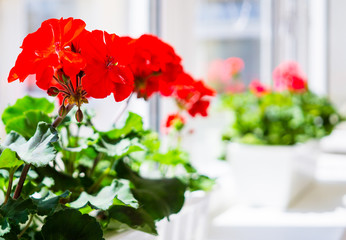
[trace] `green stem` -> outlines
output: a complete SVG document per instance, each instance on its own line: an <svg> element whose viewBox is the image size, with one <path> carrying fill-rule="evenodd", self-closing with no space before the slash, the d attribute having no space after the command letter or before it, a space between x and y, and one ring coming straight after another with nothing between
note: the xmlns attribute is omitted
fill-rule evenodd
<svg viewBox="0 0 346 240"><path fill-rule="evenodd" d="M9 180L8 186L4 202L3 204L6 204L10 196L12 188L13 180L13 178L15 171L11 170L13 171L10 171Z"/></svg>
<svg viewBox="0 0 346 240"><path fill-rule="evenodd" d="M109 173L111 169L110 167L106 169L103 173L92 186L88 189L88 193L93 193L99 186L103 180Z"/></svg>
<svg viewBox="0 0 346 240"><path fill-rule="evenodd" d="M98 153L97 157L94 159L93 165L89 173L89 177L92 176L93 173L96 168L96 167L99 162L103 157L104 154L102 153Z"/></svg>
<svg viewBox="0 0 346 240"><path fill-rule="evenodd" d="M34 215L35 214L31 214L30 218L24 229L22 230L18 236L18 239L20 239L24 233L25 233L30 226L32 222Z"/></svg>
<svg viewBox="0 0 346 240"><path fill-rule="evenodd" d="M34 215L36 220L37 220L42 224L44 224L44 222L38 215Z"/></svg>

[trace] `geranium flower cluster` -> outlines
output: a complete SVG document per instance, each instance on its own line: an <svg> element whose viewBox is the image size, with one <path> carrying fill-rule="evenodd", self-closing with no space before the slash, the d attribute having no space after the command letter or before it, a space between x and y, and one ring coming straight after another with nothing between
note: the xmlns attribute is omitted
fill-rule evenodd
<svg viewBox="0 0 346 240"><path fill-rule="evenodd" d="M63 115L66 103L78 105L77 120L82 120L82 114L79 107L88 102L87 98L104 98L113 93L115 101L119 102L129 97L132 92L136 92L138 97L148 99L155 93L159 93L164 96L171 96L176 98L181 108L188 111L192 116L199 114L206 117L209 104L208 96L214 96L214 91L206 86L200 81L196 81L185 72L181 64L181 59L175 52L173 48L156 37L151 35L144 35L137 39L133 39L129 37L122 37L99 30L89 31L85 29L86 24L82 20L70 18L65 19L51 19L44 21L39 29L25 38L21 47L22 51L19 55L16 62L9 75L8 81L12 82L18 79L22 82L30 75L36 75L36 85L47 92L51 96L58 96L62 103L59 113ZM185 94L180 94L183 88Z"/></svg>
<svg viewBox="0 0 346 240"><path fill-rule="evenodd" d="M241 58L235 57L231 57L224 60L218 59L211 62L208 69L208 80L212 86L216 88L218 92L223 93L223 92L230 93L234 93L241 92L245 90L245 86L241 80L241 73L244 68L244 62Z"/></svg>
<svg viewBox="0 0 346 240"><path fill-rule="evenodd" d="M307 80L306 76L302 70L297 62L292 61L284 62L275 68L273 72L273 80L274 82L273 91L281 92L282 91L289 91L295 93L305 93L308 89ZM265 95L271 92L272 90L270 87L263 84L257 80L253 80L249 86L249 90L257 96L260 97Z"/></svg>

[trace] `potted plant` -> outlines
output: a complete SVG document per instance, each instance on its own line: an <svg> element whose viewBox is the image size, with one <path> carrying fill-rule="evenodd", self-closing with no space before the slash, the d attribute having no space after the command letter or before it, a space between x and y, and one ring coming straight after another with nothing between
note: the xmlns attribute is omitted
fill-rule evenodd
<svg viewBox="0 0 346 240"><path fill-rule="evenodd" d="M152 35L144 35L137 39L122 37L99 30L89 31L85 29L85 24L81 19L63 18L44 21L39 29L25 38L15 65L9 74L8 81L25 81L28 76L35 77L37 86L58 99L60 104L58 111L54 111L55 104L45 98L23 97L3 111L2 118L7 134L0 144L0 239L67 239L95 240L102 239L131 239L132 234L113 236L115 232L132 229L155 235L157 234L156 222L180 211L184 204L186 191L198 189L193 180L200 175L191 166L190 171L180 176L173 176L144 177L140 172L139 166L153 155L157 163L169 155L157 148L159 142L152 131L144 129L141 116L130 112L123 127L116 122L114 128L104 132L97 129L93 124L93 113L85 106L91 98L104 98L112 94L116 102L124 101L125 107L133 94L140 98L148 99L155 93L175 98L180 104L181 108L193 115L205 115L208 107L208 88L204 84L189 77L189 81L185 81L187 75L183 69L180 58L169 45ZM134 234L132 238L146 239L145 235ZM120 111L116 119L124 112Z"/></svg>
<svg viewBox="0 0 346 240"><path fill-rule="evenodd" d="M270 88L255 80L249 85L249 90L241 93L223 95L222 100L223 106L232 113L232 123L223 138L231 142L227 149L227 157L233 166L234 174L240 198L250 205L286 207L303 192L306 188L312 182L316 157L318 150L317 140L329 134L340 120L340 116L335 108L327 98L321 97L311 92L308 88L306 77L296 62L284 62L273 71L274 87Z"/></svg>

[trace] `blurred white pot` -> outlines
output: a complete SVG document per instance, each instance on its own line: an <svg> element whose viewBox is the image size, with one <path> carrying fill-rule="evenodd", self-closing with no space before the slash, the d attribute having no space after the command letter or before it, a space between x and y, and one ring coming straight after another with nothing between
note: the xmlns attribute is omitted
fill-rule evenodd
<svg viewBox="0 0 346 240"><path fill-rule="evenodd" d="M159 236L154 240L202 240L206 238L207 231L208 213L209 206L210 200L210 193L206 193L201 191L196 191L198 192L187 193L185 203L181 211L177 214L170 216L170 221L164 219L158 223L158 230Z"/></svg>
<svg viewBox="0 0 346 240"><path fill-rule="evenodd" d="M153 235L145 233L140 231L132 230L128 230L126 231L121 233L111 234L105 237L106 240L138 240L136 239L145 240L151 240L155 238Z"/></svg>
<svg viewBox="0 0 346 240"><path fill-rule="evenodd" d="M304 193L313 181L315 172L318 148L318 142L310 142L303 144L299 144L292 146L270 146L250 145L235 143L229 144L227 151L227 160L231 162L238 200L242 203L252 206L262 206L283 208L287 207L302 194Z"/></svg>
<svg viewBox="0 0 346 240"><path fill-rule="evenodd" d="M155 237L155 236L138 231L132 230L125 231L125 232L107 236L105 238L108 240L178 240L201 240L205 239L206 235L208 216L208 209L210 197L210 193L207 193L200 191L196 192L186 194L186 199L184 205L182 209L179 213L170 216L170 221L164 219L157 223L159 236Z"/></svg>

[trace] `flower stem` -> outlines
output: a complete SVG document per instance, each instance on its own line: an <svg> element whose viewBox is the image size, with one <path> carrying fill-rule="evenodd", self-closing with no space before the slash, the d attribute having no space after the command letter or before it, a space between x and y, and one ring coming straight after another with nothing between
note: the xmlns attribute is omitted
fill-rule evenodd
<svg viewBox="0 0 346 240"><path fill-rule="evenodd" d="M27 174L30 168L31 164L25 164L24 168L23 169L19 180L13 196L13 199L18 199L20 196ZM66 110L63 116L58 116L52 124L52 127L55 128L59 125L70 111L74 106L74 104L68 104L66 108Z"/></svg>
<svg viewBox="0 0 346 240"><path fill-rule="evenodd" d="M32 222L34 215L35 214L31 214L30 218L28 222L24 228L17 237L18 237L19 240L22 236L27 230L30 226Z"/></svg>
<svg viewBox="0 0 346 240"><path fill-rule="evenodd" d="M12 188L14 173L16 172L12 170L11 172L10 170L9 181L8 186L4 202L3 204L6 204L10 196Z"/></svg>
<svg viewBox="0 0 346 240"><path fill-rule="evenodd" d="M92 168L91 168L89 173L89 177L92 176L93 173L97 165L102 158L104 154L103 153L99 153L95 159L94 160Z"/></svg>
<svg viewBox="0 0 346 240"><path fill-rule="evenodd" d="M116 124L129 105L129 103L133 95L133 91L130 95L120 107L119 110L118 110L114 120L114 124Z"/></svg>
<svg viewBox="0 0 346 240"><path fill-rule="evenodd" d="M57 128L66 116L75 105L73 104L69 104L66 106L66 110L63 116L58 116L54 121L52 124L53 129L54 128Z"/></svg>
<svg viewBox="0 0 346 240"><path fill-rule="evenodd" d="M101 183L106 176L107 178L107 176L109 173L111 169L110 167L106 169L103 173L98 179L88 190L89 193L93 193Z"/></svg>
<svg viewBox="0 0 346 240"><path fill-rule="evenodd" d="M23 186L25 180L28 172L30 168L31 164L25 164L25 165L22 171L19 181L15 190L15 192L13 196L13 199L18 199L20 196Z"/></svg>

